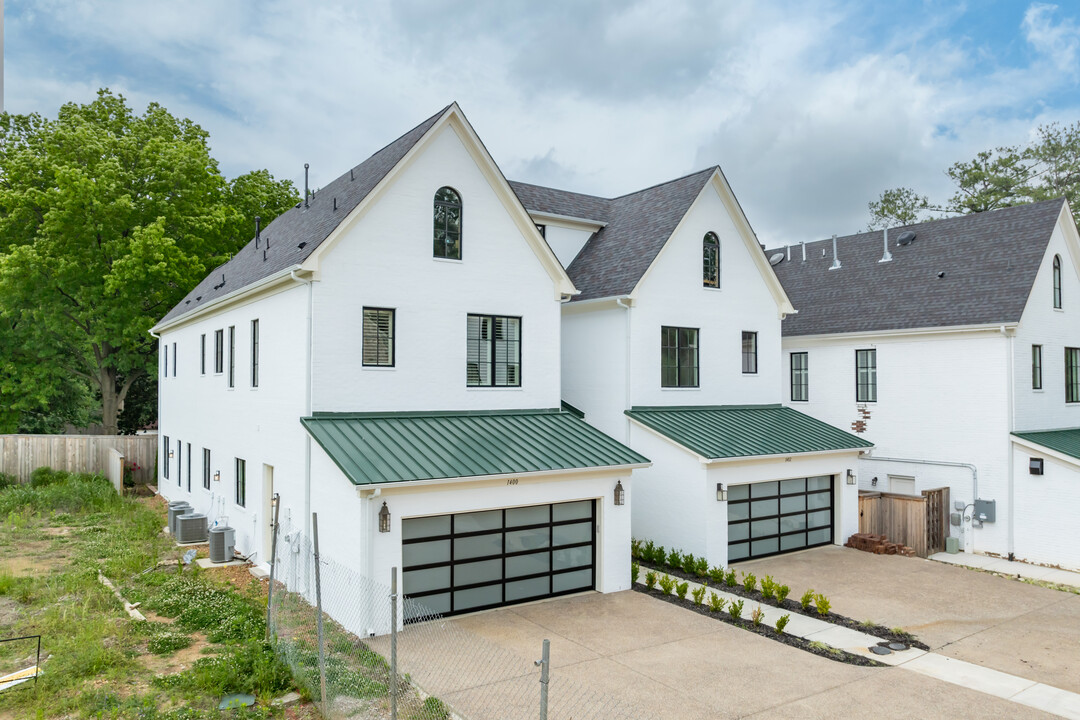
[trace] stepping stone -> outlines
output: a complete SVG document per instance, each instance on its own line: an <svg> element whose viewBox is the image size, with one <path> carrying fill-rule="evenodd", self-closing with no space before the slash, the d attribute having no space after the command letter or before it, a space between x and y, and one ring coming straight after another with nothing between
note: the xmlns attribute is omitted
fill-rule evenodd
<svg viewBox="0 0 1080 720"><path fill-rule="evenodd" d="M285 695L274 699L270 702L272 706L288 707L296 704L301 700L301 696L295 692L290 692Z"/></svg>
<svg viewBox="0 0 1080 720"><path fill-rule="evenodd" d="M897 642L889 643L887 647L891 650L899 652L903 651L908 649L908 646L902 643Z"/></svg>
<svg viewBox="0 0 1080 720"><path fill-rule="evenodd" d="M887 647L876 645L869 648L872 653L879 655L888 655L893 652Z"/></svg>

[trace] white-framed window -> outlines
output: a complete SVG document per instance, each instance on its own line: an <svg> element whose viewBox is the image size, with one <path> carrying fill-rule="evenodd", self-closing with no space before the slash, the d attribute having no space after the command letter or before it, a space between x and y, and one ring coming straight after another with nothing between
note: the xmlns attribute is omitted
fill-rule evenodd
<svg viewBox="0 0 1080 720"><path fill-rule="evenodd" d="M1055 255L1053 261L1053 307L1056 309L1062 309L1062 265L1060 255Z"/></svg>
<svg viewBox="0 0 1080 720"><path fill-rule="evenodd" d="M433 257L458 260L462 260L462 202L459 193L451 187L444 186L435 193L433 212L434 225L433 240Z"/></svg>
<svg viewBox="0 0 1080 720"><path fill-rule="evenodd" d="M170 471L171 459L169 455L171 445L169 436L163 436L163 462L161 463L163 468L163 477L167 480L170 476Z"/></svg>
<svg viewBox="0 0 1080 720"><path fill-rule="evenodd" d="M856 402L877 402L876 350L876 349L856 350Z"/></svg>
<svg viewBox="0 0 1080 720"><path fill-rule="evenodd" d="M1040 390L1043 388L1042 365L1042 345L1038 345L1032 344L1032 390Z"/></svg>
<svg viewBox="0 0 1080 720"><path fill-rule="evenodd" d="M172 359L173 377L177 377L177 344L175 341L172 345Z"/></svg>
<svg viewBox="0 0 1080 720"><path fill-rule="evenodd" d="M254 318L251 322L251 387L256 388L259 386L259 320Z"/></svg>
<svg viewBox="0 0 1080 720"><path fill-rule="evenodd" d="M661 326L661 388L694 388L699 387L699 329L668 326Z"/></svg>
<svg viewBox="0 0 1080 720"><path fill-rule="evenodd" d="M362 322L362 365L372 367L395 367L395 310L390 308L364 307Z"/></svg>
<svg viewBox="0 0 1080 720"><path fill-rule="evenodd" d="M521 328L522 318L515 317L469 314L467 318L467 387L521 387Z"/></svg>
<svg viewBox="0 0 1080 720"><path fill-rule="evenodd" d="M720 244L717 234L710 231L703 237L703 287L721 288L721 267Z"/></svg>
<svg viewBox="0 0 1080 720"><path fill-rule="evenodd" d="M215 374L222 374L224 369L224 330L219 329L215 331L215 351L214 370Z"/></svg>
<svg viewBox="0 0 1080 720"><path fill-rule="evenodd" d="M205 333L200 336L200 375L206 375L206 335Z"/></svg>
<svg viewBox="0 0 1080 720"><path fill-rule="evenodd" d="M742 374L757 374L758 370L758 359L757 332L749 331L742 331Z"/></svg>
<svg viewBox="0 0 1080 720"><path fill-rule="evenodd" d="M235 326L229 326L228 331L228 387L231 388L235 387Z"/></svg>
<svg viewBox="0 0 1080 720"><path fill-rule="evenodd" d="M211 482L211 451L206 448L202 448L203 460L203 488L209 491Z"/></svg>
<svg viewBox="0 0 1080 720"><path fill-rule="evenodd" d="M790 353L790 397L792 401L799 401L803 402L808 401L808 352L802 351Z"/></svg>
<svg viewBox="0 0 1080 720"><path fill-rule="evenodd" d="M237 506L244 507L246 503L246 463L245 459L235 458L235 501Z"/></svg>

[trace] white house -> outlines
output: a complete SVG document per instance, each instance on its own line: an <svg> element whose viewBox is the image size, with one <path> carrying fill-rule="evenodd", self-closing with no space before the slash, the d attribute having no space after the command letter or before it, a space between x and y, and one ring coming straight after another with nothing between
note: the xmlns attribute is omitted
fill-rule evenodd
<svg viewBox="0 0 1080 720"><path fill-rule="evenodd" d="M827 240L778 249L775 271L799 313L783 321L783 400L790 406L872 440L876 449L858 463L860 488L911 494L946 485L963 508L960 525L952 528L963 549L1078 568L1080 554L1071 525L1080 503L1080 445L1069 445L1069 437L1080 438L1080 245L1068 203L1062 199L839 238ZM1031 474L1032 459L1041 460L1044 475ZM1061 430L1050 436L1036 431Z"/></svg>
<svg viewBox="0 0 1080 720"><path fill-rule="evenodd" d="M161 492L238 529L238 550L264 564L269 560L273 497L279 497L281 534L311 536L311 512L318 512L321 548L378 583L389 583L391 566L401 567L404 592L438 613L451 614L583 590L614 591L629 588L630 472L649 461L560 408L560 306L579 292L458 107L452 104L277 218L231 259L208 276L154 328L163 352L160 377Z"/></svg>
<svg viewBox="0 0 1080 720"><path fill-rule="evenodd" d="M858 527L857 489L853 477L858 457L871 443L781 405L781 320L794 310L721 171L716 167L618 198L607 199L519 183L511 183L581 292L562 308L562 399L588 422L653 460L653 467L635 473L633 535L704 557L715 565L846 540Z"/></svg>

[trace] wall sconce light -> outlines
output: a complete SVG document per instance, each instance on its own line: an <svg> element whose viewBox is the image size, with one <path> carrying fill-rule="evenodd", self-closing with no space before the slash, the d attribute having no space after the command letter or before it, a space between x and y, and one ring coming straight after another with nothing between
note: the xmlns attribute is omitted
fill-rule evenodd
<svg viewBox="0 0 1080 720"><path fill-rule="evenodd" d="M379 533L386 533L390 532L390 514L386 502L384 501L378 514L379 524Z"/></svg>
<svg viewBox="0 0 1080 720"><path fill-rule="evenodd" d="M727 500L727 491L722 483L717 483L716 488L716 500L722 502Z"/></svg>
<svg viewBox="0 0 1080 720"><path fill-rule="evenodd" d="M871 486L876 487L878 483L878 477L874 476L871 481Z"/></svg>
<svg viewBox="0 0 1080 720"><path fill-rule="evenodd" d="M1029 473L1032 475L1044 475L1044 460L1041 458L1030 458L1029 463Z"/></svg>
<svg viewBox="0 0 1080 720"><path fill-rule="evenodd" d="M846 480L848 485L856 485L856 478L852 470L848 468L846 475Z"/></svg>
<svg viewBox="0 0 1080 720"><path fill-rule="evenodd" d="M168 456L170 459L174 457L174 451L170 449L168 453Z"/></svg>
<svg viewBox="0 0 1080 720"><path fill-rule="evenodd" d="M625 492L620 480L618 480L614 490L614 505L620 506L625 504Z"/></svg>
<svg viewBox="0 0 1080 720"><path fill-rule="evenodd" d="M220 476L220 471L215 471L213 478L214 481L220 481L221 477Z"/></svg>

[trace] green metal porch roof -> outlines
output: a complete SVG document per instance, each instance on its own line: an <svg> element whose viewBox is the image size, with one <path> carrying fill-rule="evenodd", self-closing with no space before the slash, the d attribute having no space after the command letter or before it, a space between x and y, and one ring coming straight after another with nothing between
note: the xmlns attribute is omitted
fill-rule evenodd
<svg viewBox="0 0 1080 720"><path fill-rule="evenodd" d="M1045 431L1013 432L1013 436L1075 458L1080 459L1080 427Z"/></svg>
<svg viewBox="0 0 1080 720"><path fill-rule="evenodd" d="M712 460L872 448L873 444L857 436L827 424L790 408L779 405L636 407L624 412L631 418L702 457Z"/></svg>
<svg viewBox="0 0 1080 720"><path fill-rule="evenodd" d="M337 414L324 412L300 419L306 429L344 473L356 486L422 480L647 465L651 461L565 411L549 410Z"/></svg>

